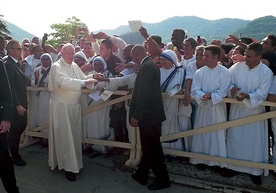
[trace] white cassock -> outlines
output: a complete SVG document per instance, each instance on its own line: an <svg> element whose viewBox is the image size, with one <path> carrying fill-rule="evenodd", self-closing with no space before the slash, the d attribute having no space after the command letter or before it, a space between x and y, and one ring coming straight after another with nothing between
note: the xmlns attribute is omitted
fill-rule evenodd
<svg viewBox="0 0 276 193"><path fill-rule="evenodd" d="M166 117L166 119L162 124L161 130L162 132L162 136L164 136L175 133L179 133L179 132L191 129L191 126L190 117L182 114L180 116L179 111L180 113L179 108L189 108L180 104L184 102L183 101L182 99L173 98L171 97L167 97L163 96L163 104ZM161 91L163 92L167 92L177 85L181 86L185 85L183 83L185 76L185 72L183 68L179 68L175 71L175 75L170 80L166 89ZM188 138L184 140L183 138L180 138L175 140L164 142L162 142L162 147L165 148L177 150L188 150ZM175 66L170 69L166 69L162 68L160 70L160 85L162 86L163 84L170 75L175 70ZM186 142L185 144L183 143Z"/></svg>
<svg viewBox="0 0 276 193"><path fill-rule="evenodd" d="M76 63L67 64L62 57L61 59L54 63L51 68L48 87L51 92L50 106L49 109L50 114L49 129L49 165L53 171L58 165L58 169L78 173L83 166L82 157L82 111L80 102L81 94L81 86L84 80L89 78L93 75L85 76Z"/></svg>
<svg viewBox="0 0 276 193"><path fill-rule="evenodd" d="M232 84L230 89L234 86L241 88L239 92L249 94L250 99L244 99L241 104L231 104L229 118L229 120L233 120L259 114L265 112L265 106L260 106L261 103L266 100L267 95L273 79L273 73L267 66L262 63L251 69L243 62L239 62L230 67L229 69L232 79ZM229 158L264 163L268 163L268 129L267 120L264 120L230 128L227 131L227 153ZM233 170L254 175L262 175L265 170L261 169L229 165L228 167Z"/></svg>
<svg viewBox="0 0 276 193"><path fill-rule="evenodd" d="M191 95L194 97L197 104L195 112L194 129L195 129L227 121L226 103L221 102L227 95L228 89L230 84L231 78L229 71L223 66L218 64L215 68L212 69L206 66L203 67L197 70L193 78L192 86L191 91ZM205 133L192 136L191 152L209 155L214 156L226 157L226 149L225 134L225 130L219 130L211 132ZM217 165L222 167L226 164L217 162L198 159L193 158L189 160L191 163L196 164L201 163L212 166ZM206 93L211 93L211 99L203 102L200 98Z"/></svg>
<svg viewBox="0 0 276 193"><path fill-rule="evenodd" d="M187 66L191 63L195 62L196 60L195 54L194 56L193 54L192 58L186 59L184 58L185 56L184 54L183 58L180 63L179 64L180 66L184 66L183 67L186 71Z"/></svg>
<svg viewBox="0 0 276 193"><path fill-rule="evenodd" d="M276 95L276 76L274 76L273 79L273 81L269 91L269 95L270 94ZM274 141L276 141L276 117L272 118L271 119L271 125L274 138ZM276 164L276 142L274 142L272 149L272 160L273 164ZM270 107L270 111L276 111L276 107L272 106ZM276 172L275 170L274 172Z"/></svg>
<svg viewBox="0 0 276 193"><path fill-rule="evenodd" d="M189 80L187 79L193 80L194 75L195 73L198 69L196 64L196 60L193 61L187 64L186 68L185 81ZM195 108L197 104L195 100L192 100L191 103L192 112L191 117L191 125L194 121L192 120L194 120ZM188 138L188 145L186 145L186 143L187 139L185 142L185 147L189 147L188 148L189 151L191 147L191 139L192 137L191 136L186 138ZM192 125L191 126L191 130L193 127L193 125Z"/></svg>
<svg viewBox="0 0 276 193"><path fill-rule="evenodd" d="M83 125L84 137L98 139L107 139L111 136L111 131L109 125L109 118L110 106L108 106L87 114L83 116ZM92 101L88 94L82 94L82 100L81 98L82 107L85 109L94 107L102 104L105 102L102 98L97 101L93 100ZM106 153L106 150L105 146L101 145L93 145L93 149L100 152L105 153ZM105 71L104 76L109 78L108 75L111 76L113 75L110 73L106 73L109 71Z"/></svg>
<svg viewBox="0 0 276 193"><path fill-rule="evenodd" d="M188 63L186 67L186 74L185 79L193 79L193 77L195 73L198 69L197 68L196 61L191 61L193 62Z"/></svg>
<svg viewBox="0 0 276 193"><path fill-rule="evenodd" d="M43 91L36 91L35 94L36 97L38 102L37 108L38 120L37 122L39 126L46 124L49 122L49 106L50 96L51 94L48 90L46 91L41 90ZM50 67L46 68L42 67L44 66L39 66L35 68L31 82L32 86L37 87L37 86L44 87L48 87L49 73L47 75L42 81L42 82L40 86L39 84L43 76L43 75L41 72L43 68L47 73L47 69L48 71ZM35 77L34 75L37 70L39 73L39 79L36 85L35 82ZM48 133L48 128L44 129L40 132Z"/></svg>

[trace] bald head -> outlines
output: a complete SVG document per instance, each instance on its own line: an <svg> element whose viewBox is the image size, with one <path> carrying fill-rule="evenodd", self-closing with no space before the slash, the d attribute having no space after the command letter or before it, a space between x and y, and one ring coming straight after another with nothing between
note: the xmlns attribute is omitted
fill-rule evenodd
<svg viewBox="0 0 276 193"><path fill-rule="evenodd" d="M136 45L132 48L131 53L132 58L133 60L136 64L140 64L141 62L147 55L146 51L143 45L137 44L139 45Z"/></svg>
<svg viewBox="0 0 276 193"><path fill-rule="evenodd" d="M136 53L134 54L139 53L142 55L146 56L146 54L147 56L146 51L143 45L137 44L139 45L135 45L132 49L132 53Z"/></svg>
<svg viewBox="0 0 276 193"><path fill-rule="evenodd" d="M136 45L132 48L131 53L132 59L136 64L140 64L141 62L147 55L146 51L143 45L137 44L139 45Z"/></svg>

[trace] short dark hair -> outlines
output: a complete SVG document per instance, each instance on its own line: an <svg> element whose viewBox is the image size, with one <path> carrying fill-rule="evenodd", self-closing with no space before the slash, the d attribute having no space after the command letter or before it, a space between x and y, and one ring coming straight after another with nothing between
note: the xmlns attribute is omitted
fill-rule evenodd
<svg viewBox="0 0 276 193"><path fill-rule="evenodd" d="M221 46L222 48L225 52L227 55L235 46L232 44L222 44Z"/></svg>
<svg viewBox="0 0 276 193"><path fill-rule="evenodd" d="M216 55L218 55L218 59L220 56L220 47L216 45L209 45L205 47L205 50L207 50L211 51L213 56Z"/></svg>
<svg viewBox="0 0 276 193"><path fill-rule="evenodd" d="M112 49L113 48L113 44L111 40L109 39L105 39L101 41L101 44L105 44L106 48Z"/></svg>
<svg viewBox="0 0 276 193"><path fill-rule="evenodd" d="M267 36L269 40L270 38L271 41L271 46L276 46L276 36L271 34Z"/></svg>
<svg viewBox="0 0 276 193"><path fill-rule="evenodd" d="M263 52L263 48L262 44L254 42L248 45L247 46L246 50L253 50L254 51L256 55L258 55L262 56Z"/></svg>
<svg viewBox="0 0 276 193"><path fill-rule="evenodd" d="M185 30L177 28L178 29L174 29L173 32L177 32L180 33L184 40L186 37L186 35Z"/></svg>
<svg viewBox="0 0 276 193"><path fill-rule="evenodd" d="M183 41L188 41L191 45L192 48L196 48L197 47L197 43L195 39L190 37L191 38L187 38Z"/></svg>
<svg viewBox="0 0 276 193"><path fill-rule="evenodd" d="M151 38L159 45L163 44L162 43L162 39L161 36L157 35L151 35Z"/></svg>

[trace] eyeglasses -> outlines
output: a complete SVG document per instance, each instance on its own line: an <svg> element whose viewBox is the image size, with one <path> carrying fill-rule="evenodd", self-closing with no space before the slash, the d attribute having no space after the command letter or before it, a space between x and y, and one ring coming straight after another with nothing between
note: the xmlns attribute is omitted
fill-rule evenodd
<svg viewBox="0 0 276 193"><path fill-rule="evenodd" d="M12 48L10 49L15 49L19 51L22 51L22 48Z"/></svg>

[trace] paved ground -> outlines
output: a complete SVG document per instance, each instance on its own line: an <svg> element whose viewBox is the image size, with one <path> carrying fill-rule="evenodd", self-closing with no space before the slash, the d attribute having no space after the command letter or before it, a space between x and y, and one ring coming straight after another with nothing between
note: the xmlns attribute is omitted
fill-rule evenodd
<svg viewBox="0 0 276 193"><path fill-rule="evenodd" d="M49 168L47 163L48 157L48 152L47 148L42 149L36 144L20 149L22 157L27 161L27 165L23 167L15 166L15 170L19 188L20 186L21 193L104 193L108 192L117 193L126 193L155 192L147 190L146 186L142 186L130 178L132 169L124 166L123 162L128 157L124 156L114 156L109 157L101 156L91 159L84 155L83 159L84 163L84 167L77 176L77 182L70 182L66 179L63 171L53 170L52 172ZM173 184L170 188L158 191L161 193L202 193L227 192L231 193L244 192L276 192L276 185L271 176L263 178L263 183L260 187L253 184L247 175L241 174L230 179L222 177L210 170L200 171L195 167L189 164L182 164L177 161L167 162L169 173ZM5 192L1 183L0 188L0 193ZM150 182L154 179L151 177Z"/></svg>

